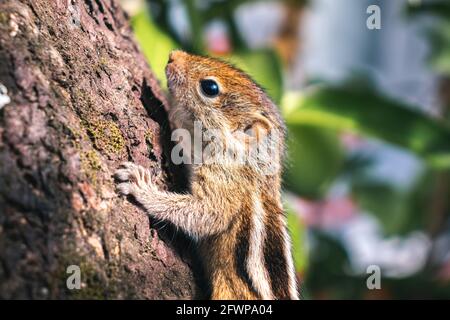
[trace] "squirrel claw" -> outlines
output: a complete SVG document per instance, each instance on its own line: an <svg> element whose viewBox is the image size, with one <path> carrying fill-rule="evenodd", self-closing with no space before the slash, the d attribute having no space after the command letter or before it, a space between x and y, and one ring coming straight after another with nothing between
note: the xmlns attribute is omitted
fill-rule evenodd
<svg viewBox="0 0 450 320"><path fill-rule="evenodd" d="M119 192L124 195L128 195L130 194L135 196L140 191L150 191L156 188L152 180L150 171L143 167L130 162L126 162L121 164L119 168L114 175L118 182L117 188Z"/></svg>

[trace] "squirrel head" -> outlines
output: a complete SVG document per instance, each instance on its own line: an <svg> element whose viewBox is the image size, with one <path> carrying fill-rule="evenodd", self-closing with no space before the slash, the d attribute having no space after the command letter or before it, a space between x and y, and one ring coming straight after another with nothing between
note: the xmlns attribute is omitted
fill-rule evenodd
<svg viewBox="0 0 450 320"><path fill-rule="evenodd" d="M171 52L166 69L169 90L174 101L175 108L181 109L182 113L190 112L195 120L200 120L207 129L219 129L231 132L240 131L249 132L255 136L266 133L272 130L276 130L284 136L284 125L277 108L263 90L244 72L221 60L209 57L194 55L178 50Z"/></svg>

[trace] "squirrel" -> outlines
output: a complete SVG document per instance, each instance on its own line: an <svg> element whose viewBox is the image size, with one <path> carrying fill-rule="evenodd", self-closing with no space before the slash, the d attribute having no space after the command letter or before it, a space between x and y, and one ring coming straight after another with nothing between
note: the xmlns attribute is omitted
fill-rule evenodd
<svg viewBox="0 0 450 320"><path fill-rule="evenodd" d="M205 129L217 130L217 138L202 144L202 148L221 143L228 146L248 147L252 142L259 143L271 134L277 134L276 144L271 146L272 156L250 155L250 160L244 163L223 162L193 163L188 165L189 193L182 194L159 190L153 180L150 171L138 165L129 162L122 164L115 174L119 193L132 196L150 216L160 220L168 221L197 241L200 254L211 289L211 299L225 300L258 299L298 299L298 292L285 215L282 205L280 192L282 164L285 148L284 144L286 129L277 107L263 90L246 73L219 59L190 54L177 49L170 53L166 71L169 92L172 100L169 118L173 128L182 128L192 133L196 121ZM265 170L268 165L276 170Z"/></svg>

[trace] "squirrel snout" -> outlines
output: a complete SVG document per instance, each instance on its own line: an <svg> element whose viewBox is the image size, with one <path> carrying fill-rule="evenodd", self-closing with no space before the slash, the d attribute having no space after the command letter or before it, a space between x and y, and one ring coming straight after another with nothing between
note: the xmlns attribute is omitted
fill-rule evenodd
<svg viewBox="0 0 450 320"><path fill-rule="evenodd" d="M174 88L175 84L180 83L184 78L185 68L187 61L188 54L180 50L174 50L169 54L169 58L165 70L169 88Z"/></svg>
<svg viewBox="0 0 450 320"><path fill-rule="evenodd" d="M182 62L187 55L188 54L183 51L179 50L174 50L169 54L169 58L168 63L170 63L174 62L178 63Z"/></svg>

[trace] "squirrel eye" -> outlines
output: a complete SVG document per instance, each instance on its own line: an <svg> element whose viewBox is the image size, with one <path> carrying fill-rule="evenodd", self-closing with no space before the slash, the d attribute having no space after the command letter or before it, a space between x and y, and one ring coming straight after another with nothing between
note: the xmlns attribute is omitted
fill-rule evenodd
<svg viewBox="0 0 450 320"><path fill-rule="evenodd" d="M200 85L202 93L206 96L211 98L219 95L219 86L216 81L215 81L211 79L205 79L200 81Z"/></svg>

